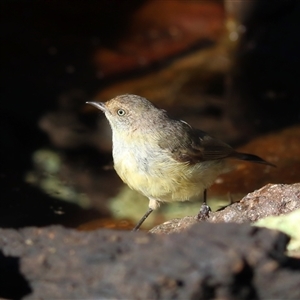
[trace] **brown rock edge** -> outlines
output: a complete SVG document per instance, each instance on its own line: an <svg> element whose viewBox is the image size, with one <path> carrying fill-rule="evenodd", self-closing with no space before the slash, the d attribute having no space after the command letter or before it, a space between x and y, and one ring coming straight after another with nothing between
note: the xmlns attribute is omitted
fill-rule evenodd
<svg viewBox="0 0 300 300"><path fill-rule="evenodd" d="M55 226L40 228L33 227L16 230L10 229L0 229L0 297L11 299L181 299L300 299L300 260L286 256L285 251L289 238L283 233L263 228L252 227L248 224L227 223L213 224L209 222L199 222L182 232L166 235L141 232L136 233L125 231L101 230L86 232ZM299 185L285 186L291 192L298 187L296 198L288 198L283 185L271 185L253 193L249 200L245 198L240 202L235 204L235 212L245 217L233 217L227 221L257 220L257 207L269 201L270 211L276 207L282 211L291 210L299 199ZM261 193L276 192L281 200L269 200ZM225 214L226 209L216 215ZM254 213L245 213L247 209Z"/></svg>
<svg viewBox="0 0 300 300"><path fill-rule="evenodd" d="M294 184L268 184L260 189L248 194L241 200L228 206L222 210L210 213L209 218L203 222L216 223L251 223L269 216L276 216L288 213L300 208L300 183L296 183ZM160 233L167 234L176 232L180 232L194 224L199 223L196 217L188 216L181 219L173 219L157 226L150 230L151 233Z"/></svg>

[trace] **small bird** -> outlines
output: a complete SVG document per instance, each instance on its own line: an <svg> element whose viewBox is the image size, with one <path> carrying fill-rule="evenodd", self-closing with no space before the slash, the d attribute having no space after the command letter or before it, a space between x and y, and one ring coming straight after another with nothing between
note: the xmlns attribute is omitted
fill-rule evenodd
<svg viewBox="0 0 300 300"><path fill-rule="evenodd" d="M170 118L164 110L156 107L146 99L138 95L125 94L116 97L106 102L85 102L103 111L110 124L112 131L114 169L122 180L131 188L148 197L149 201L149 209L133 229L136 232L152 211L158 208L162 202L185 201L204 192L206 202L206 190L220 174L230 171L226 158L234 158L272 166L274 165L255 155L237 152L227 144L210 136L203 131L194 128L184 121Z"/></svg>

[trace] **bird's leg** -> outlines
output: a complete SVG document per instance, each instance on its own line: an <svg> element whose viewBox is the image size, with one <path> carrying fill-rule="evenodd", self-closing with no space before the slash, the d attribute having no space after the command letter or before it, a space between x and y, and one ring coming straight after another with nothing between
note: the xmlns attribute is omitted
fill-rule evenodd
<svg viewBox="0 0 300 300"><path fill-rule="evenodd" d="M202 205L207 205L206 201L207 203L207 189L204 189L203 194L203 201Z"/></svg>
<svg viewBox="0 0 300 300"><path fill-rule="evenodd" d="M137 224L133 229L132 231L138 231L138 230L143 223L150 214L152 213L153 209L149 207L147 211Z"/></svg>
<svg viewBox="0 0 300 300"><path fill-rule="evenodd" d="M207 196L207 189L205 189L203 193L203 202L200 208L200 210L197 216L197 219L200 220L204 220L208 218L209 217L209 213L211 210L209 206L208 206L206 202Z"/></svg>

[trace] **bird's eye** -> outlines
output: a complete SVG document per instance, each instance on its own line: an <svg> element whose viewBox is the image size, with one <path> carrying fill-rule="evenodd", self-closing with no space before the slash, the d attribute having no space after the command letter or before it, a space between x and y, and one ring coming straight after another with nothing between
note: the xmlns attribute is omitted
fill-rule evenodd
<svg viewBox="0 0 300 300"><path fill-rule="evenodd" d="M117 114L120 116L124 116L126 113L124 109L118 109Z"/></svg>

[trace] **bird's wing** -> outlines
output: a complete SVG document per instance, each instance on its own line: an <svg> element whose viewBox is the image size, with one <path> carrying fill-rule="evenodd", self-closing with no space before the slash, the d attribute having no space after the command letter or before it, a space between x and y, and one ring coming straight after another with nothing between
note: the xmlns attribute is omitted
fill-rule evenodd
<svg viewBox="0 0 300 300"><path fill-rule="evenodd" d="M188 162L195 163L202 161L217 160L225 158L231 155L234 151L230 146L225 143L210 136L206 133L200 130L195 129L191 129L190 134L190 139L189 143L183 146L182 148L178 149L181 154L181 157L185 158Z"/></svg>
<svg viewBox="0 0 300 300"><path fill-rule="evenodd" d="M191 164L195 164L203 161L207 161L223 159L229 157L261 164L263 164L275 167L275 165L266 161L258 156L252 154L236 152L230 145L212 137L205 132L197 129L192 128L189 124L183 122L179 126L177 123L177 130L173 131L171 135L167 138L164 138L160 146L169 149L173 158L180 162L187 162Z"/></svg>
<svg viewBox="0 0 300 300"><path fill-rule="evenodd" d="M197 163L203 161L216 160L225 158L229 156L235 152L230 146L225 143L210 136L203 131L193 128L183 121L181 124L177 125L177 130L171 134L172 136L162 139L160 143L160 147L169 149L173 158L178 161L182 162Z"/></svg>

